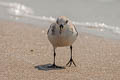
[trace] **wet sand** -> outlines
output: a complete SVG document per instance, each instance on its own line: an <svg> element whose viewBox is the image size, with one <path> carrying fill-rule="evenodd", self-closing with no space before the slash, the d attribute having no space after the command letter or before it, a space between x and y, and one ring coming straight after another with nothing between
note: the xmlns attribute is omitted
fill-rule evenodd
<svg viewBox="0 0 120 80"><path fill-rule="evenodd" d="M45 67L53 63L53 54L52 47L47 38L47 29L32 25L28 24L19 23L7 21L0 21L0 80L120 80L120 42L116 40L105 39L105 38L94 36L84 33L79 33L79 35L77 39L73 45L73 58L77 66L77 67L71 66L73 67L66 67L66 63L69 61L70 55L70 51L69 47L59 48L56 51L57 54L56 59L56 64L60 66L65 66L66 69L49 69Z"/></svg>

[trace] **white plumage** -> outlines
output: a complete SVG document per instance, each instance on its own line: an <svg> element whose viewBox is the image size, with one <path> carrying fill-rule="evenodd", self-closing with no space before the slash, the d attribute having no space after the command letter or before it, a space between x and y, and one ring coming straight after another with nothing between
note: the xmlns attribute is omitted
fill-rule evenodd
<svg viewBox="0 0 120 80"><path fill-rule="evenodd" d="M59 24L55 23L52 23L49 29L48 34L48 38L51 43L53 46L54 47L60 47L69 46L73 44L73 43L76 39L78 34L76 30L74 25L73 25L71 21L68 21L68 23L64 25L63 29L62 29L60 34L60 29ZM62 17L59 18L61 18L65 21L68 20L65 16L63 19L63 15Z"/></svg>

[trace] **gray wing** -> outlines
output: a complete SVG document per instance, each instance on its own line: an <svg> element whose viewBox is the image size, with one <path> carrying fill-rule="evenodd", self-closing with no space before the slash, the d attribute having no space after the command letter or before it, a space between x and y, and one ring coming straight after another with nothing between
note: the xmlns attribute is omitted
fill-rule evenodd
<svg viewBox="0 0 120 80"><path fill-rule="evenodd" d="M50 24L50 27L47 32L47 35L49 33L51 26Z"/></svg>
<svg viewBox="0 0 120 80"><path fill-rule="evenodd" d="M52 24L51 24L49 29L48 30L47 35L51 29L52 35L54 35L56 27L55 28L56 24L54 23Z"/></svg>
<svg viewBox="0 0 120 80"><path fill-rule="evenodd" d="M74 28L77 33L76 36L78 36L78 32L74 24L73 23Z"/></svg>

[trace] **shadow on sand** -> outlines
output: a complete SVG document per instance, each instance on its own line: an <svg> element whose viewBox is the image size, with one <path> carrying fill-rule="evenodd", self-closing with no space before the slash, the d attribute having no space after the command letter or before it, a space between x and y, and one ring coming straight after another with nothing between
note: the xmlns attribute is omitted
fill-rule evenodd
<svg viewBox="0 0 120 80"><path fill-rule="evenodd" d="M65 69L65 67L61 66L60 66L57 68L50 68L49 66L53 65L51 64L46 64L44 65L39 65L35 66L36 69L41 70L47 71L52 70L58 70Z"/></svg>

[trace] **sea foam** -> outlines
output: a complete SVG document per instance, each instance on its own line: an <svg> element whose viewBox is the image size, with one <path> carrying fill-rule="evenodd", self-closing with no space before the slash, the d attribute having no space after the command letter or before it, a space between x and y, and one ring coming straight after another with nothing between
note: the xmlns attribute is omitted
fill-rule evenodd
<svg viewBox="0 0 120 80"><path fill-rule="evenodd" d="M34 19L42 20L51 22L55 22L56 18L55 18L51 16L50 17L44 16L38 16L33 14L35 13L33 9L29 7L19 3L10 3L12 2L8 3L4 2L0 2L0 6L6 7L8 9L8 13L11 15L19 18L24 17ZM120 34L120 27L115 26L111 26L104 23L94 22L90 23L92 22L86 22L72 21L72 23L80 27L92 29L99 29L100 32L111 31L111 32L116 34Z"/></svg>

